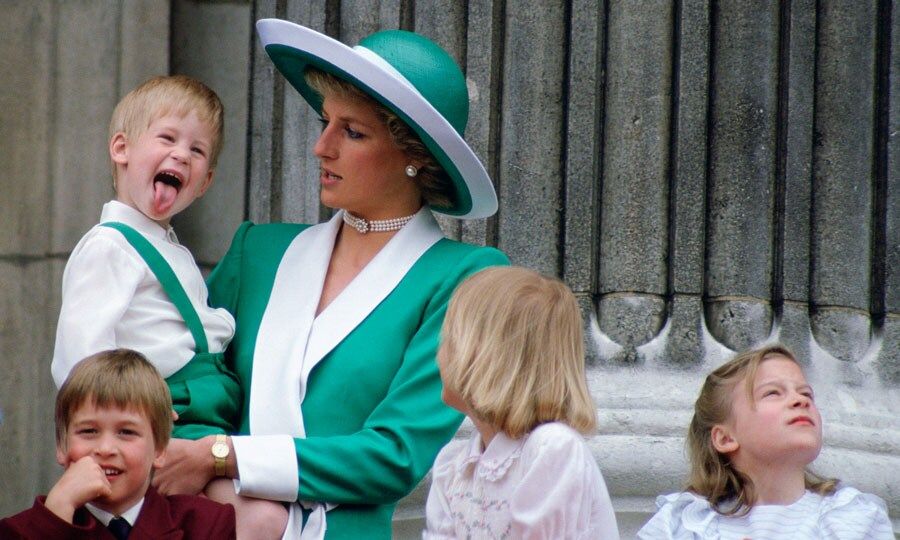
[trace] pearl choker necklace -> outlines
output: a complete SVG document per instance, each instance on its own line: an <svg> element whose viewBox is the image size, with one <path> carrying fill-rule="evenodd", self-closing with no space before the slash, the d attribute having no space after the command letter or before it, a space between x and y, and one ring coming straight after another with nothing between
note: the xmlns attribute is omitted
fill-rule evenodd
<svg viewBox="0 0 900 540"><path fill-rule="evenodd" d="M407 224L416 214L410 215L405 217L382 220L373 220L369 221L353 215L348 211L343 210L343 222L352 227L362 234L369 232L387 232L399 230Z"/></svg>

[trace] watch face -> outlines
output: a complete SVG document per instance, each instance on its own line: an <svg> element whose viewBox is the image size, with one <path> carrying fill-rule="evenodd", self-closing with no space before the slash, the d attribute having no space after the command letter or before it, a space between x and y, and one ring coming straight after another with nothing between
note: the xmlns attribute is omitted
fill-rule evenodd
<svg viewBox="0 0 900 540"><path fill-rule="evenodd" d="M215 443L211 449L213 456L219 458L223 458L227 457L229 453L229 449L227 444L219 443Z"/></svg>

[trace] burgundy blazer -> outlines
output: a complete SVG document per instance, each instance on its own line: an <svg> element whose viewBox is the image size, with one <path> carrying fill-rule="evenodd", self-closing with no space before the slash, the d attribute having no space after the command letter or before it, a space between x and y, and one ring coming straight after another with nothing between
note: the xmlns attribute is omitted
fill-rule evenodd
<svg viewBox="0 0 900 540"><path fill-rule="evenodd" d="M151 486L147 491L141 511L129 535L129 540L172 540L235 539L235 509L230 505L223 505L202 497L179 495L163 497ZM65 522L46 508L43 496L37 498L32 508L0 521L0 538L7 539L115 540L106 527L84 508L79 508L74 515L73 524Z"/></svg>

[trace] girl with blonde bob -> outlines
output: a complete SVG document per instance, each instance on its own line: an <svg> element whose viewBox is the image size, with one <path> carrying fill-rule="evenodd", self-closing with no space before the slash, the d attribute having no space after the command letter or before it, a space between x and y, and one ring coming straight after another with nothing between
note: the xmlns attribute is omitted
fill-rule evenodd
<svg viewBox="0 0 900 540"><path fill-rule="evenodd" d="M658 497L659 510L637 535L642 539L760 538L820 539L894 539L885 503L879 498L814 474L807 466L818 456L822 446L822 419L815 403L813 391L793 353L783 346L775 344L742 352L709 374L701 389L687 436L691 468L685 491Z"/></svg>
<svg viewBox="0 0 900 540"><path fill-rule="evenodd" d="M585 381L582 320L575 297L564 283L524 268L500 267L483 270L464 281L452 296L444 323L438 357L445 403L469 416L478 431L470 440L454 440L443 449L436 460L426 508L427 526L424 538L619 538L617 525L603 477L583 438L596 430L596 412Z"/></svg>

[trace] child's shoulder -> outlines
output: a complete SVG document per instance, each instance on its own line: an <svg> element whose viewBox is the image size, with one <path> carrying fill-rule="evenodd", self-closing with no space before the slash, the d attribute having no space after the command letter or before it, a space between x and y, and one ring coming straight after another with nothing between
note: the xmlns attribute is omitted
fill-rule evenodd
<svg viewBox="0 0 900 540"><path fill-rule="evenodd" d="M687 491L657 496L656 501L657 511L638 533L638 538L643 539L666 538L684 538L703 537L716 515L706 498Z"/></svg>
<svg viewBox="0 0 900 540"><path fill-rule="evenodd" d="M850 486L840 486L835 493L823 497L819 505L819 522L821 529L838 531L840 537L865 537L893 539L892 526L888 517L887 507L885 501L873 494L862 492Z"/></svg>
<svg viewBox="0 0 900 540"><path fill-rule="evenodd" d="M585 444L583 435L563 422L549 422L540 425L533 429L527 436L524 446L524 451L533 450L566 450L574 448L581 448Z"/></svg>

